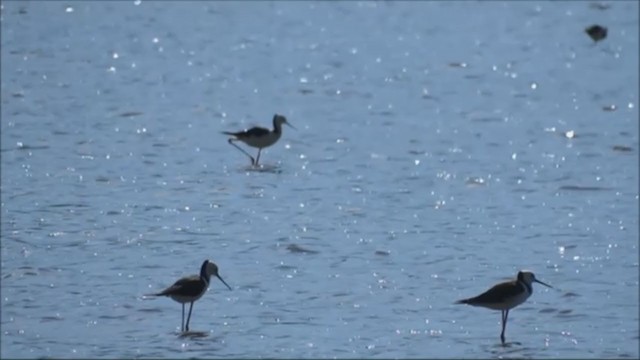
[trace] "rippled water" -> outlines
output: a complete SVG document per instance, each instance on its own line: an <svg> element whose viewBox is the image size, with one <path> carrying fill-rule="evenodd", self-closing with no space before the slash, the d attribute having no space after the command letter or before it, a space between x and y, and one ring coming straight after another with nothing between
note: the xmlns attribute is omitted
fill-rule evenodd
<svg viewBox="0 0 640 360"><path fill-rule="evenodd" d="M638 2L144 2L2 2L2 76L1 357L168 357L388 358L499 357L530 358L639 357L638 296ZM535 286L532 298L509 314L506 347L499 344L499 312L453 304L455 300L477 294L525 267L556 289ZM166 298L150 300L142 295L167 287L180 276L197 273L204 258L217 263L232 292L214 278L209 292L193 306L192 334L180 335L180 305ZM284 113L297 130L285 128L282 140L262 153L263 168L252 170L246 157L228 144L222 132L255 125L268 126L274 113ZM609 37L595 45L582 30L594 22L609 27Z"/></svg>

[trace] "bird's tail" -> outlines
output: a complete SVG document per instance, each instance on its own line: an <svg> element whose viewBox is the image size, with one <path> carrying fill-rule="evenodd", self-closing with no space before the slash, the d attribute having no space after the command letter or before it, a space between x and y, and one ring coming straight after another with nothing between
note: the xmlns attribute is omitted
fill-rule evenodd
<svg viewBox="0 0 640 360"><path fill-rule="evenodd" d="M469 303L469 299L461 299L463 300L459 300L454 303L455 304L467 304Z"/></svg>
<svg viewBox="0 0 640 360"><path fill-rule="evenodd" d="M236 136L237 134L233 132L223 131L221 131L221 133L227 135L232 136Z"/></svg>

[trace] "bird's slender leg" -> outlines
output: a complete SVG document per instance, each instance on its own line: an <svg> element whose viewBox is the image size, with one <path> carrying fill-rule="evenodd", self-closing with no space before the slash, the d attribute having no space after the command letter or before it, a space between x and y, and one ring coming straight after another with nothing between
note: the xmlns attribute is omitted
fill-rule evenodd
<svg viewBox="0 0 640 360"><path fill-rule="evenodd" d="M256 160L254 165L257 166L259 161L261 150L263 148L259 148L259 149Z"/></svg>
<svg viewBox="0 0 640 360"><path fill-rule="evenodd" d="M503 345L505 342L505 330L508 316L509 310L503 310L502 313L502 326L501 339Z"/></svg>
<svg viewBox="0 0 640 360"><path fill-rule="evenodd" d="M184 302L182 305L182 318L181 327L181 331L184 332L184 316L185 312L183 311L185 311Z"/></svg>
<svg viewBox="0 0 640 360"><path fill-rule="evenodd" d="M190 305L190 307L187 320L186 326L186 330L188 333L189 329L189 323L192 311L193 305L195 303L191 302Z"/></svg>
<svg viewBox="0 0 640 360"><path fill-rule="evenodd" d="M234 143L235 139L231 138L228 141L229 143L238 149L246 155L251 159L252 165L254 165L256 161L254 159L252 156L240 147Z"/></svg>

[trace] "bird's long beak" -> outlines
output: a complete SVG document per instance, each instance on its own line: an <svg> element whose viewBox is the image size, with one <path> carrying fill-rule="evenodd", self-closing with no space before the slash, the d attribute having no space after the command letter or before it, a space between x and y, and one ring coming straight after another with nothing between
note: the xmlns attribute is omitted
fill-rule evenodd
<svg viewBox="0 0 640 360"><path fill-rule="evenodd" d="M553 287L539 280L535 279L534 280L534 281L550 288L554 288Z"/></svg>
<svg viewBox="0 0 640 360"><path fill-rule="evenodd" d="M232 290L232 288L224 281L220 275L216 275L221 281L222 282L230 289L228 290Z"/></svg>
<svg viewBox="0 0 640 360"><path fill-rule="evenodd" d="M288 122L283 123L285 124L292 128L297 130L297 128L292 125Z"/></svg>

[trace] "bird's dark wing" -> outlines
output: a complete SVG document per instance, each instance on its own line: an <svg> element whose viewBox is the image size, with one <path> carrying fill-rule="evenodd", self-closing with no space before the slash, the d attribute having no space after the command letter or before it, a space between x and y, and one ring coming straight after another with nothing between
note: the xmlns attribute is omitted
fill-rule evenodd
<svg viewBox="0 0 640 360"><path fill-rule="evenodd" d="M456 303L475 305L480 304L493 304L503 302L506 298L514 297L521 293L523 289L519 286L515 286L516 284L515 280L513 281L509 281L498 284L481 294L475 297L470 298L457 301Z"/></svg>
<svg viewBox="0 0 640 360"><path fill-rule="evenodd" d="M202 290L202 283L199 275L195 275L187 277L181 278L172 285L166 289L161 292L156 294L158 296L169 296L173 295L192 296L197 296Z"/></svg>
<svg viewBox="0 0 640 360"><path fill-rule="evenodd" d="M267 135L270 131L270 130L265 128L259 127L253 127L253 128L246 130L238 132L223 132L224 134L237 137L237 138L250 137L259 137Z"/></svg>

